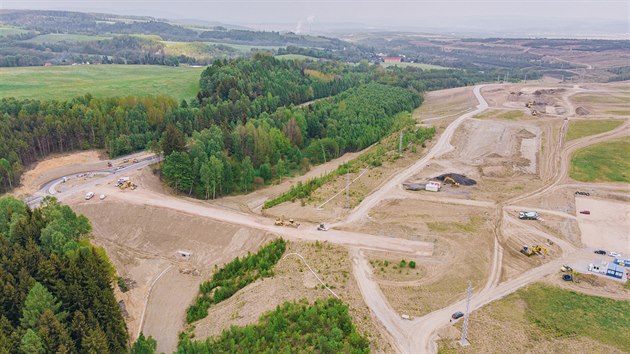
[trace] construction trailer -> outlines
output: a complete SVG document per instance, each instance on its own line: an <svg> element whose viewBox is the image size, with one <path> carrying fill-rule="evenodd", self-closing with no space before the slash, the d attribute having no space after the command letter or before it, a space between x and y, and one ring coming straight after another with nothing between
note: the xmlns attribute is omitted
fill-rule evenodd
<svg viewBox="0 0 630 354"><path fill-rule="evenodd" d="M607 267L609 268L606 271L606 275L617 279L622 279L624 274L624 269L622 266L615 264L611 264Z"/></svg>
<svg viewBox="0 0 630 354"><path fill-rule="evenodd" d="M598 263L596 261L590 264L588 270L591 272L601 274L606 274L606 270L608 269L608 262L602 261Z"/></svg>
<svg viewBox="0 0 630 354"><path fill-rule="evenodd" d="M439 192L441 188L442 183L438 181L431 181L427 183L425 187L425 190L435 192Z"/></svg>

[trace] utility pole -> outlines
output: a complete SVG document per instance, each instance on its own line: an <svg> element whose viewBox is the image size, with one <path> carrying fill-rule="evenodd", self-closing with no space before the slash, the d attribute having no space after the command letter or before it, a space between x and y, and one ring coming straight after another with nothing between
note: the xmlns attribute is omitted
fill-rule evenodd
<svg viewBox="0 0 630 354"><path fill-rule="evenodd" d="M324 163L326 163L326 159L325 152L323 145L324 144L320 142L320 147L321 145L323 155Z"/></svg>
<svg viewBox="0 0 630 354"><path fill-rule="evenodd" d="M400 133L399 144L399 156L403 157L402 156L402 152L403 136L403 132L401 129Z"/></svg>
<svg viewBox="0 0 630 354"><path fill-rule="evenodd" d="M459 342L461 346L467 346L470 344L467 338L468 326L469 321L470 305L473 290L471 281L469 279L468 283L467 294L467 298L466 311L464 319L462 334L461 338Z"/></svg>
<svg viewBox="0 0 630 354"><path fill-rule="evenodd" d="M349 171L347 171L346 176L346 203L345 207L346 209L350 209L349 189L350 184L350 180Z"/></svg>

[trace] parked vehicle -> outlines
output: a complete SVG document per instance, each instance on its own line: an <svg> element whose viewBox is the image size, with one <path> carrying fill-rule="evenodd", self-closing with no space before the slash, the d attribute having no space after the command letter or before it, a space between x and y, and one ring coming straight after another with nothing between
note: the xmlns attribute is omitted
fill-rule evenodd
<svg viewBox="0 0 630 354"><path fill-rule="evenodd" d="M456 311L458 312L453 313L451 317L452 317L452 319L456 320L464 316L464 313L460 311Z"/></svg>
<svg viewBox="0 0 630 354"><path fill-rule="evenodd" d="M521 211L523 212L519 212L519 219L526 220L538 220L539 216L540 215L536 212L531 212Z"/></svg>
<svg viewBox="0 0 630 354"><path fill-rule="evenodd" d="M588 210L583 210L578 213L583 214L590 215L590 211Z"/></svg>
<svg viewBox="0 0 630 354"><path fill-rule="evenodd" d="M106 197L106 195L105 194L101 194L99 198L100 200L104 200Z"/></svg>
<svg viewBox="0 0 630 354"><path fill-rule="evenodd" d="M599 250L595 250L594 252L595 254L606 255L607 252L605 250L601 250L601 249Z"/></svg>
<svg viewBox="0 0 630 354"><path fill-rule="evenodd" d="M88 192L87 194L86 192L85 199L85 200L89 200L94 197L95 193L93 192Z"/></svg>
<svg viewBox="0 0 630 354"><path fill-rule="evenodd" d="M329 228L325 227L326 226L322 223L321 222L317 228L318 231L328 231L328 229Z"/></svg>
<svg viewBox="0 0 630 354"><path fill-rule="evenodd" d="M587 192L577 191L576 190L575 195L591 196L589 195L591 194Z"/></svg>
<svg viewBox="0 0 630 354"><path fill-rule="evenodd" d="M617 258L622 258L622 255L616 252L612 251L611 250L608 254L609 256Z"/></svg>

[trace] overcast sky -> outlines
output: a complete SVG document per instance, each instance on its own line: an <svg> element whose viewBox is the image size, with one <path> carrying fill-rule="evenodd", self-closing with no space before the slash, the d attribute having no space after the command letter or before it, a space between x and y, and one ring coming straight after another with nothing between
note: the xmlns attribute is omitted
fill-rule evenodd
<svg viewBox="0 0 630 354"><path fill-rule="evenodd" d="M540 32L559 30L583 32L591 30L622 34L630 32L630 12L628 0L593 0L589 1L571 0L495 0L477 1L455 0L411 0L403 1L341 0L239 0L233 1L219 0L6 0L0 0L0 6L5 9L52 9L142 15L174 19L195 19L243 25L274 25L305 32L323 30L331 24L357 24L395 30L405 28L413 28L418 30L439 28L444 29L487 29L510 32L536 29Z"/></svg>

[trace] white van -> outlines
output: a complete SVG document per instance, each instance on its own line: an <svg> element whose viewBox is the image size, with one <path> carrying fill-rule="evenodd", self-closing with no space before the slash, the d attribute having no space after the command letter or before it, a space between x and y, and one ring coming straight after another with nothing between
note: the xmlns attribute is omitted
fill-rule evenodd
<svg viewBox="0 0 630 354"><path fill-rule="evenodd" d="M93 192L88 192L87 194L86 192L85 199L85 200L89 200L94 197L95 193Z"/></svg>

